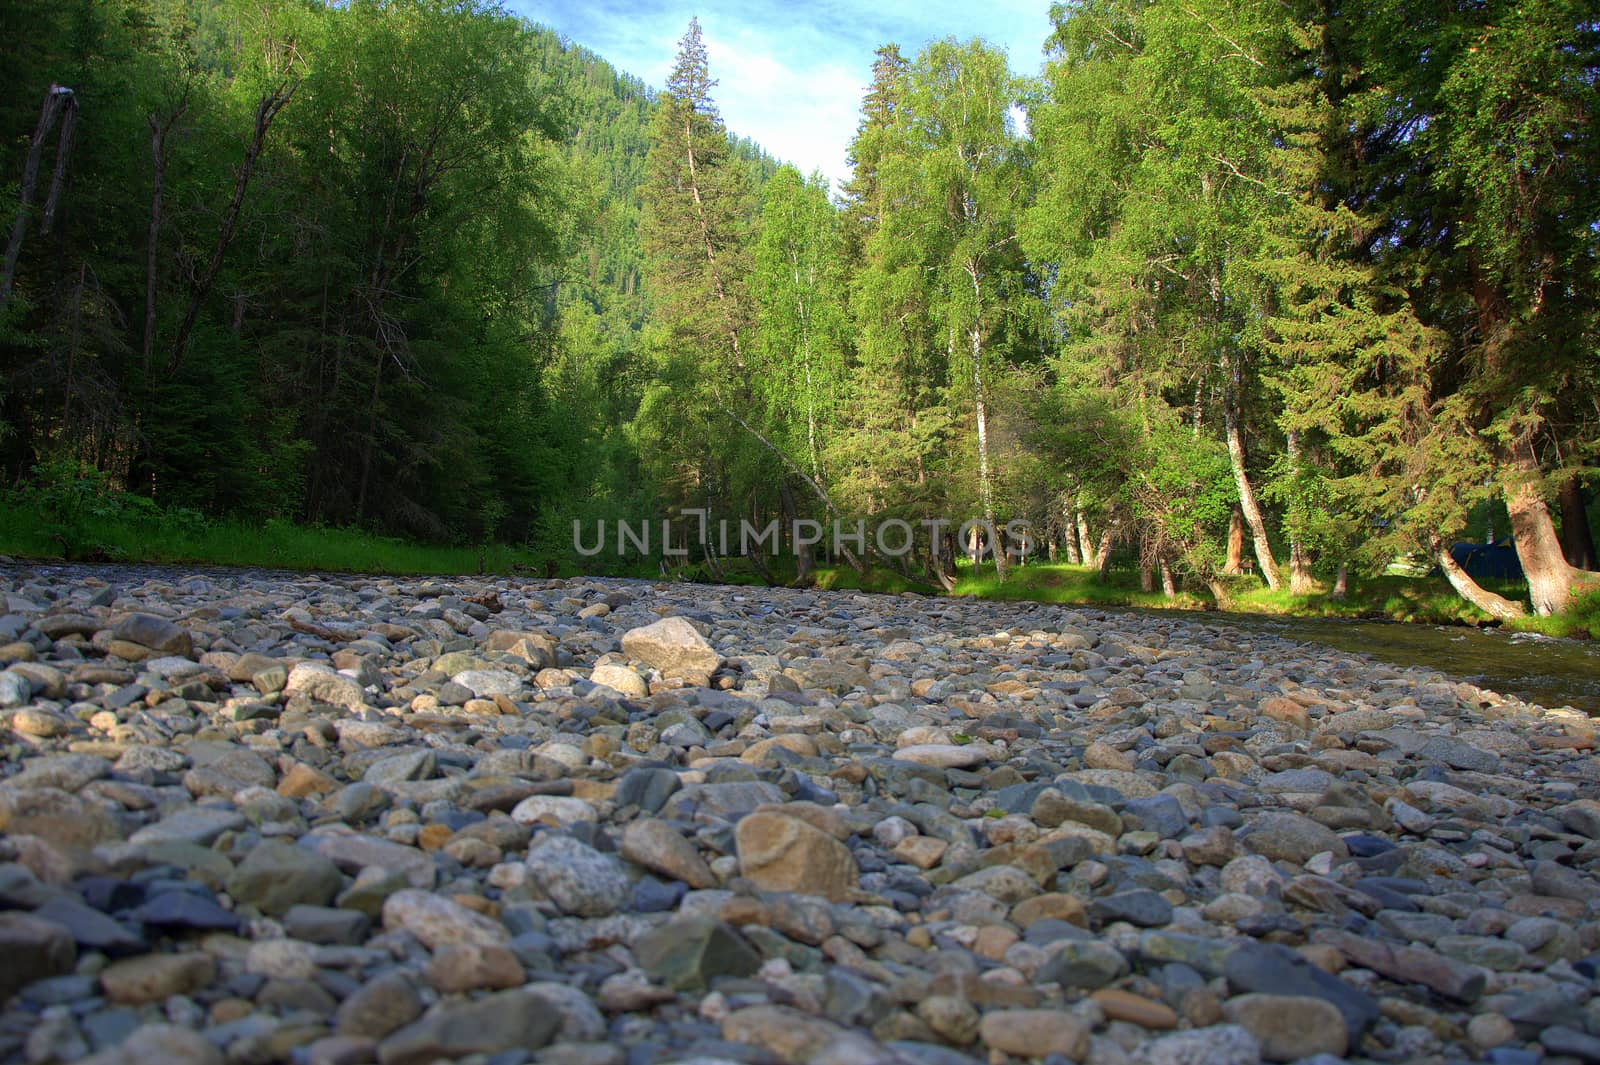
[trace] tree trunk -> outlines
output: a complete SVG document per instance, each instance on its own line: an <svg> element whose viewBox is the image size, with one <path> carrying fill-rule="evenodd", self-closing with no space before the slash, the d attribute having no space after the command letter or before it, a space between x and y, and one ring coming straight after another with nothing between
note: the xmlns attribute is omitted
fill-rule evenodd
<svg viewBox="0 0 1600 1065"><path fill-rule="evenodd" d="M263 94L256 110L253 134L236 177L233 195L223 216L210 258L204 271L197 280L188 309L180 324L166 368L167 375L173 374L183 362L192 332L203 304L216 280L225 254L233 236L255 164L265 146L266 138L275 117L293 96L299 85L298 81L284 82Z"/></svg>
<svg viewBox="0 0 1600 1065"><path fill-rule="evenodd" d="M1330 598L1336 601L1343 601L1347 598L1348 590L1348 562L1341 562L1338 568L1333 588L1330 594Z"/></svg>
<svg viewBox="0 0 1600 1065"><path fill-rule="evenodd" d="M163 222L163 207L167 136L172 127L186 110L186 104L180 104L165 122L160 122L153 113L148 119L151 133L152 185L150 216L147 234L145 312L142 349L143 371L148 376L151 369L156 335L156 321L160 233Z"/></svg>
<svg viewBox="0 0 1600 1065"><path fill-rule="evenodd" d="M25 237L35 191L44 143L72 94L72 90L53 84L46 94L41 110L40 119L32 136L24 164L18 207L0 274L0 310L9 302L17 267Z"/></svg>
<svg viewBox="0 0 1600 1065"><path fill-rule="evenodd" d="M42 212L41 235L49 235L52 231L61 191L63 187L79 108L76 95L67 90L51 184Z"/></svg>
<svg viewBox="0 0 1600 1065"><path fill-rule="evenodd" d="M1139 549L1139 579L1141 593L1153 593L1155 586L1155 554L1148 542L1141 538Z"/></svg>
<svg viewBox="0 0 1600 1065"><path fill-rule="evenodd" d="M1177 587L1168 557L1162 556L1159 561L1159 567L1163 594L1166 599L1174 599L1177 595Z"/></svg>
<svg viewBox="0 0 1600 1065"><path fill-rule="evenodd" d="M779 487L780 514L784 527L792 531L798 514L794 493L786 481L780 480ZM814 564L811 545L795 543L796 573L796 585L805 585L811 574Z"/></svg>
<svg viewBox="0 0 1600 1065"><path fill-rule="evenodd" d="M361 467L355 514L358 523L364 518L373 452L375 448L376 428L378 416L378 404L384 360L380 357L375 366L373 385L369 401L367 432L362 453Z"/></svg>
<svg viewBox="0 0 1600 1065"><path fill-rule="evenodd" d="M1448 545L1435 536L1431 546L1434 557L1452 587L1466 600L1492 616L1503 620L1523 616L1525 612L1521 605L1483 588L1461 568L1450 553Z"/></svg>
<svg viewBox="0 0 1600 1065"><path fill-rule="evenodd" d="M1531 442L1524 440L1515 446L1510 466L1512 473L1503 481L1502 489L1510 520L1513 539L1528 585L1530 597L1535 613L1544 616L1562 613L1570 606L1575 584L1582 580L1583 572L1568 563L1540 484L1540 472Z"/></svg>
<svg viewBox="0 0 1600 1065"><path fill-rule="evenodd" d="M1093 564L1096 568L1099 580L1103 582L1108 578L1110 566L1111 552L1113 544L1113 532L1114 522L1109 522L1102 532L1099 545L1094 554Z"/></svg>
<svg viewBox="0 0 1600 1065"><path fill-rule="evenodd" d="M1304 596L1314 594L1317 588L1309 557L1300 541L1296 538L1291 540L1290 549L1290 562L1291 566L1290 589L1291 594Z"/></svg>
<svg viewBox="0 0 1600 1065"><path fill-rule="evenodd" d="M1063 504L1063 517L1065 526L1063 538L1065 542L1067 560L1068 564L1076 566L1083 564L1083 557L1080 548L1078 533L1079 514L1076 507Z"/></svg>
<svg viewBox="0 0 1600 1065"><path fill-rule="evenodd" d="M970 332L971 355L973 360L973 375L979 467L980 489L983 514L988 527L987 532L995 538L993 555L998 580L1002 583L1006 580L1007 570L1004 550L998 542L999 537L993 501L988 441L986 401L982 372L981 330L975 323ZM975 296L979 289L974 277Z"/></svg>
<svg viewBox="0 0 1600 1065"><path fill-rule="evenodd" d="M1236 505L1231 512L1227 544L1226 562L1222 572L1227 575L1240 575L1243 571L1244 527L1244 517Z"/></svg>
<svg viewBox="0 0 1600 1065"><path fill-rule="evenodd" d="M1264 518L1246 470L1244 445L1238 397L1236 393L1225 403L1227 445L1241 510L1245 521L1251 531L1256 559L1269 588L1275 591L1281 588L1282 582L1267 534Z"/></svg>
<svg viewBox="0 0 1600 1065"><path fill-rule="evenodd" d="M1093 541L1086 513L1080 498L1080 503L1076 511L1076 528L1078 539L1080 559L1080 564L1089 565L1094 554Z"/></svg>
<svg viewBox="0 0 1600 1065"><path fill-rule="evenodd" d="M1591 528L1587 515L1586 500L1583 488L1576 477L1570 477L1561 484L1558 496L1561 510L1561 536L1564 554L1568 563L1574 567L1592 571L1600 568Z"/></svg>
<svg viewBox="0 0 1600 1065"><path fill-rule="evenodd" d="M1295 595L1310 595L1316 591L1316 583L1312 573L1310 559L1299 534L1296 522L1290 521L1290 592ZM1298 433L1291 429L1287 434L1287 449L1292 468L1297 476L1300 468L1300 450ZM1290 516L1297 518L1301 516L1300 504L1296 502Z"/></svg>

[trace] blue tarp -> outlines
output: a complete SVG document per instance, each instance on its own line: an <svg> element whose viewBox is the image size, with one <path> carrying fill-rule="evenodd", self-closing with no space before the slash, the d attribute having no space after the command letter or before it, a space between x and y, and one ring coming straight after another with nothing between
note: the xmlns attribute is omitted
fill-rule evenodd
<svg viewBox="0 0 1600 1065"><path fill-rule="evenodd" d="M1508 538L1491 544L1457 543L1450 548L1451 557L1474 579L1519 579L1523 577L1523 572L1513 541Z"/></svg>

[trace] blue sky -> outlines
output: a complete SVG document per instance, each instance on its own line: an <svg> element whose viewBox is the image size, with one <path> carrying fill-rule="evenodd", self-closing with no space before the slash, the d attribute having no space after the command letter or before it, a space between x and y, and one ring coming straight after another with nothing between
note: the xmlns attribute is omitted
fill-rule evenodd
<svg viewBox="0 0 1600 1065"><path fill-rule="evenodd" d="M1021 74L1037 74L1050 27L1049 0L885 0L869 12L864 5L828 0L792 4L765 0L704 0L690 5L671 0L507 0L508 8L601 55L615 66L659 89L670 71L678 44L692 15L699 17L713 75L720 82L713 94L729 129L754 139L778 159L796 164L805 173L818 168L837 182L849 174L844 152L855 130L876 47L893 40L910 59L928 42L945 36L980 37L1008 52L1012 69Z"/></svg>

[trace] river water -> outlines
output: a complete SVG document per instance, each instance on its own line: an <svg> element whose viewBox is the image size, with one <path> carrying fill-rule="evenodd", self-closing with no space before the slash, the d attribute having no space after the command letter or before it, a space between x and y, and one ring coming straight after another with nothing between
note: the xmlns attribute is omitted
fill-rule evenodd
<svg viewBox="0 0 1600 1065"><path fill-rule="evenodd" d="M1600 718L1600 643L1486 629L1424 625L1412 623L1321 618L1297 618L1211 612L1192 615L1206 625L1244 629L1367 655L1393 664L1435 669L1480 686L1549 707L1569 706Z"/></svg>

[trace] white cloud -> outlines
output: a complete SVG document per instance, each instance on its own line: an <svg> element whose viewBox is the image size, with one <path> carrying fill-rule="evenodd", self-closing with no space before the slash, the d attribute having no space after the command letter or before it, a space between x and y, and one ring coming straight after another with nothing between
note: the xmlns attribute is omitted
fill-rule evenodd
<svg viewBox="0 0 1600 1065"><path fill-rule="evenodd" d="M660 88L671 71L678 43L692 15L699 15L713 76L719 81L713 95L731 132L754 139L769 153L808 172L819 168L837 183L847 177L846 150L855 131L876 48L892 40L911 58L931 39L980 36L1007 50L1012 68L1023 75L1038 72L1043 43L1050 30L1047 0L991 0L980 6L965 0L888 0L869 14L842 0L815 0L803 6L764 0L702 0L693 8L679 7L671 0L595 0L581 4L552 0L511 0L509 7L597 53L622 70Z"/></svg>

